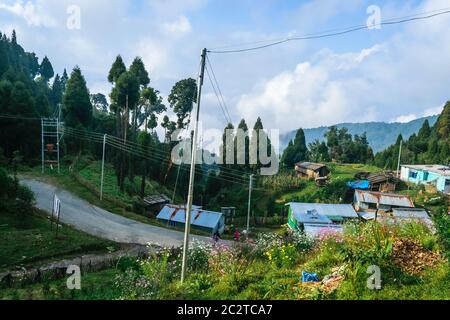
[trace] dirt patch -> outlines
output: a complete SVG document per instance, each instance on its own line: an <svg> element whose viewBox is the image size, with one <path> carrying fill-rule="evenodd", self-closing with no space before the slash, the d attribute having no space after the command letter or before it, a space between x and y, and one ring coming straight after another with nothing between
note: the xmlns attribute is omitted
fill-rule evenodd
<svg viewBox="0 0 450 320"><path fill-rule="evenodd" d="M395 265L399 267L403 272L413 275L419 275L426 269L435 267L442 259L440 254L428 250L424 248L418 243L412 240L406 239L402 239L396 241L393 246L393 258Z"/></svg>

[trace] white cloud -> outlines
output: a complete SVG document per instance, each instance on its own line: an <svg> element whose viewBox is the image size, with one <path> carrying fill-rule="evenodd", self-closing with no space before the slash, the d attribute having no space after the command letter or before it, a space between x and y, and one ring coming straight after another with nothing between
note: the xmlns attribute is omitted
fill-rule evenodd
<svg viewBox="0 0 450 320"><path fill-rule="evenodd" d="M26 21L28 25L33 26L55 27L57 24L55 19L46 13L41 4L41 0L34 3L28 0L25 4L23 0L16 0L16 2L12 4L8 4L4 2L0 2L0 10L5 10L17 16L22 17Z"/></svg>
<svg viewBox="0 0 450 320"><path fill-rule="evenodd" d="M169 52L165 44L161 41L150 37L147 37L140 40L137 46L136 51L136 55L142 57L148 71L155 75L161 74L162 70L167 70L165 68L170 57Z"/></svg>
<svg viewBox="0 0 450 320"><path fill-rule="evenodd" d="M445 105L440 106L426 109L424 112L420 113L413 113L399 116L393 119L391 122L407 123L420 118L432 116L441 114L443 110L444 106Z"/></svg>
<svg viewBox="0 0 450 320"><path fill-rule="evenodd" d="M187 17L183 16L180 16L177 20L170 22L165 22L164 27L165 31L173 35L179 35L183 34L188 33L190 32L192 28L190 22Z"/></svg>
<svg viewBox="0 0 450 320"><path fill-rule="evenodd" d="M380 47L375 46L357 53L336 54L328 51L320 53L314 62L306 62L298 64L294 71L287 71L280 74L265 83L261 84L250 93L242 96L238 104L238 108L243 117L253 122L260 115L264 123L270 123L270 127L285 130L300 127L310 127L334 124L351 118L355 120L366 121L375 119L375 113L370 103L370 84L368 80L358 74L351 73L362 64L367 57L378 52Z"/></svg>

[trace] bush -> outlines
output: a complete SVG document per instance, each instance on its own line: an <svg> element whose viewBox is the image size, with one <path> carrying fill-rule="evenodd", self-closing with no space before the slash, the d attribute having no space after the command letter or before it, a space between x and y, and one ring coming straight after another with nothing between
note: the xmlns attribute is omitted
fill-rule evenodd
<svg viewBox="0 0 450 320"><path fill-rule="evenodd" d="M0 168L0 208L8 212L15 213L23 214L32 210L35 200L34 195L31 190L27 187L21 185L13 178L9 177L5 169Z"/></svg>
<svg viewBox="0 0 450 320"><path fill-rule="evenodd" d="M153 254L147 259L138 261L138 265L126 260L123 263L121 267L125 267L126 269L124 273L116 277L116 286L121 292L121 299L157 299L164 295L169 285L179 273L177 271L178 264L174 261L171 260L172 256L172 252L168 250L164 250L157 254Z"/></svg>
<svg viewBox="0 0 450 320"><path fill-rule="evenodd" d="M209 257L211 252L212 246L204 242L200 241L194 239L191 243L188 253L188 269L191 271L207 271L209 266Z"/></svg>
<svg viewBox="0 0 450 320"><path fill-rule="evenodd" d="M446 257L450 262L450 217L447 212L447 208L443 208L441 214L436 216L435 219L435 225L439 241L444 251Z"/></svg>

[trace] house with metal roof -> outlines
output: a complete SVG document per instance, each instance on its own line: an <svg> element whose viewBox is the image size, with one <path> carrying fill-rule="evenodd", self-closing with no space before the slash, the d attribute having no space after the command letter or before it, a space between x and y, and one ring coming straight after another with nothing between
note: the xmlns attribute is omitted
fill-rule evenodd
<svg viewBox="0 0 450 320"><path fill-rule="evenodd" d="M296 170L298 176L303 178L307 178L313 180L324 178L328 176L330 172L329 170L325 164L318 163L304 162L300 162L295 165L295 172Z"/></svg>
<svg viewBox="0 0 450 320"><path fill-rule="evenodd" d="M446 194L450 194L450 167L441 165L403 165L401 168L401 180L407 182L416 184L431 185L435 187L438 191Z"/></svg>
<svg viewBox="0 0 450 320"><path fill-rule="evenodd" d="M407 196L398 194L377 192L361 190L355 190L354 197L354 206L357 212L383 211L386 212L391 211L395 208L414 208L414 204L412 200Z"/></svg>
<svg viewBox="0 0 450 320"><path fill-rule="evenodd" d="M215 234L216 232L223 233L225 225L225 218L223 213L204 210L201 207L193 206L191 216L191 228L194 229L211 234ZM156 219L170 227L179 228L185 228L186 212L185 206L175 205L167 205L162 208Z"/></svg>
<svg viewBox="0 0 450 320"><path fill-rule="evenodd" d="M390 212L386 212L378 215L378 220L386 221L392 223L418 222L423 223L433 228L433 223L431 218L428 213L425 209L417 208L395 208ZM370 213L364 213L362 217L366 220L375 220L375 212Z"/></svg>
<svg viewBox="0 0 450 320"><path fill-rule="evenodd" d="M289 208L288 213L288 225L291 229L300 231L312 236L316 236L325 230L343 231L342 225L346 220L353 219L358 219L358 215L350 204L329 204L307 203L292 203L285 204Z"/></svg>

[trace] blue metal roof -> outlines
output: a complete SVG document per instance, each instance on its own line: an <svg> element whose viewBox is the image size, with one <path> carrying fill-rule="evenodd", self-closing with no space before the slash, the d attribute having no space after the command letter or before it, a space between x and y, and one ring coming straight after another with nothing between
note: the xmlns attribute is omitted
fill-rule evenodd
<svg viewBox="0 0 450 320"><path fill-rule="evenodd" d="M193 206L191 216L191 225L209 228L213 229L217 227L223 215L219 212L216 212L203 210L199 207ZM185 224L186 219L185 206L166 205L160 212L157 217L158 220L172 221Z"/></svg>
<svg viewBox="0 0 450 320"><path fill-rule="evenodd" d="M291 203L286 204L290 206L294 215L301 214L305 215L309 212L315 211L319 215L328 217L339 216L345 218L358 218L358 215L351 204L331 204L309 203L297 203L291 202Z"/></svg>

